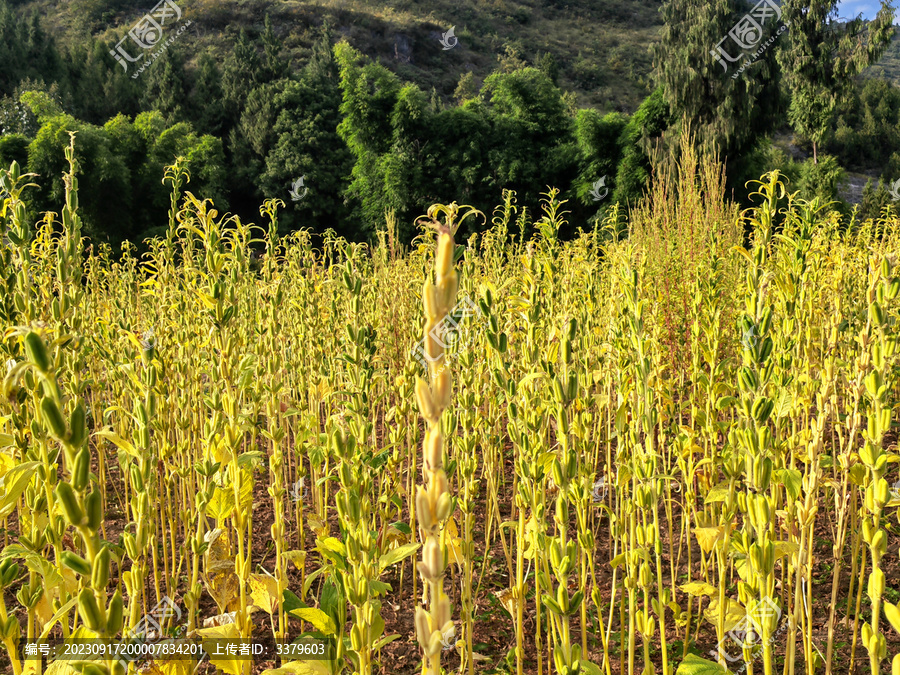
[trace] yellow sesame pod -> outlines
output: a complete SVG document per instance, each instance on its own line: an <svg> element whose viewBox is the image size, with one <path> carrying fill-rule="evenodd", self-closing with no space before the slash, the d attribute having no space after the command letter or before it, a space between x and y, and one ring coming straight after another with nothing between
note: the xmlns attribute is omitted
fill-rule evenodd
<svg viewBox="0 0 900 675"><path fill-rule="evenodd" d="M55 490L57 498L61 505L65 516L71 525L81 526L84 515L80 505L71 485L65 482L61 482L57 486Z"/></svg>
<svg viewBox="0 0 900 675"><path fill-rule="evenodd" d="M454 242L452 236L446 233L442 233L438 236L437 249L435 256L435 270L438 277L438 281L450 274L453 270L453 261L455 249Z"/></svg>
<svg viewBox="0 0 900 675"><path fill-rule="evenodd" d="M31 362L35 364L40 371L47 373L51 368L51 362L44 343L40 336L32 331L27 334L24 339L24 344L26 355Z"/></svg>
<svg viewBox="0 0 900 675"><path fill-rule="evenodd" d="M872 537L872 541L871 546L872 550L876 552L879 557L884 556L887 549L887 536L885 530L879 528Z"/></svg>
<svg viewBox="0 0 900 675"><path fill-rule="evenodd" d="M443 411L450 407L452 394L451 375L449 368L443 368L433 379L432 391L434 404L438 411Z"/></svg>
<svg viewBox="0 0 900 675"><path fill-rule="evenodd" d="M873 599L882 597L885 589L885 576L883 571L879 569L875 569L871 574L868 581L868 595Z"/></svg>
<svg viewBox="0 0 900 675"><path fill-rule="evenodd" d="M59 440L65 440L67 430L65 421L59 408L51 398L44 396L41 401L41 412L49 430L53 436Z"/></svg>
<svg viewBox="0 0 900 675"><path fill-rule="evenodd" d="M437 417L435 406L429 386L422 378L417 377L416 386L416 395L419 409L423 417L430 422L436 421Z"/></svg>

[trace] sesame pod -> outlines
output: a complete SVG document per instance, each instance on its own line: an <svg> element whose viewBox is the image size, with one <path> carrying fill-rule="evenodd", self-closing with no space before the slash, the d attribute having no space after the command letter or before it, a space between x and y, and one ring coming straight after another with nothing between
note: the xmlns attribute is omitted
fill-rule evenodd
<svg viewBox="0 0 900 675"><path fill-rule="evenodd" d="M109 579L110 563L110 556L109 549L104 546L94 559L92 564L91 579L91 584L93 588L99 591L105 590Z"/></svg>
<svg viewBox="0 0 900 675"><path fill-rule="evenodd" d="M65 421L59 408L51 398L44 396L41 401L41 412L51 434L59 440L65 439L67 430Z"/></svg>
<svg viewBox="0 0 900 675"><path fill-rule="evenodd" d="M435 269L439 282L453 270L453 261L455 248L452 236L446 233L441 233L438 238L437 249L435 256Z"/></svg>
<svg viewBox="0 0 900 675"><path fill-rule="evenodd" d="M352 290L353 286L351 276L345 269L342 274L342 281L347 290Z"/></svg>
<svg viewBox="0 0 900 675"><path fill-rule="evenodd" d="M417 378L416 387L416 395L420 411L424 418L430 422L436 421L437 417L437 413L430 389L427 383L421 378Z"/></svg>
<svg viewBox="0 0 900 675"><path fill-rule="evenodd" d="M79 401L71 413L70 418L69 426L71 433L70 440L70 444L75 447L81 447L87 438L86 423L86 415L84 405Z"/></svg>
<svg viewBox="0 0 900 675"><path fill-rule="evenodd" d="M117 635L124 625L124 615L123 600L121 590L117 589L111 600L107 613L107 623L106 628L108 633L112 635Z"/></svg>
<svg viewBox="0 0 900 675"><path fill-rule="evenodd" d="M566 394L569 401L573 400L577 397L578 387L578 374L574 371L570 371L567 381L567 389Z"/></svg>
<svg viewBox="0 0 900 675"><path fill-rule="evenodd" d="M91 576L92 572L92 567L85 559L70 551L63 551L60 555L60 563L77 573L87 578Z"/></svg>
<svg viewBox="0 0 900 675"><path fill-rule="evenodd" d="M895 655L895 656L892 662L892 671L891 675L900 675L900 653Z"/></svg>
<svg viewBox="0 0 900 675"><path fill-rule="evenodd" d="M26 354L29 360L36 365L39 370L46 373L51 369L51 362L43 341L39 335L32 331L27 334L24 339L24 345Z"/></svg>
<svg viewBox="0 0 900 675"><path fill-rule="evenodd" d="M870 598L874 600L876 598L881 598L884 592L885 584L885 576L883 571L879 569L876 569L869 575L867 591Z"/></svg>
<svg viewBox="0 0 900 675"><path fill-rule="evenodd" d="M575 338L577 327L577 319L573 318L568 320L567 333L567 337L569 341L573 341Z"/></svg>
<svg viewBox="0 0 900 675"><path fill-rule="evenodd" d="M74 489L79 492L83 491L88 484L90 471L90 453L88 449L84 447L76 454L72 475L72 484Z"/></svg>
<svg viewBox="0 0 900 675"><path fill-rule="evenodd" d="M93 530L98 530L102 523L103 518L102 501L102 496L99 490L95 489L85 498L85 511L87 518L87 526Z"/></svg>
<svg viewBox="0 0 900 675"><path fill-rule="evenodd" d="M93 631L103 632L105 625L105 618L103 613L98 604L92 589L85 587L78 596L77 602L80 616L87 627Z"/></svg>
<svg viewBox="0 0 900 675"><path fill-rule="evenodd" d="M57 486L55 490L57 498L63 509L64 514L71 525L81 526L84 515L71 485L65 482L61 482Z"/></svg>
<svg viewBox="0 0 900 675"><path fill-rule="evenodd" d="M137 492L143 492L145 488L143 478L140 470L137 464L132 464L130 470L130 475L133 489Z"/></svg>

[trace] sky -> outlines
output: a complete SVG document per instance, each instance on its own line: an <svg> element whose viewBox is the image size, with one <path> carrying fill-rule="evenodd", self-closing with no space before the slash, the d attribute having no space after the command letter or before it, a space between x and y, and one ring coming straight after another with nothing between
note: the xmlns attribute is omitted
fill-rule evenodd
<svg viewBox="0 0 900 675"><path fill-rule="evenodd" d="M838 5L838 13L841 18L854 18L861 13L865 19L873 19L876 15L881 5L880 0L841 0Z"/></svg>

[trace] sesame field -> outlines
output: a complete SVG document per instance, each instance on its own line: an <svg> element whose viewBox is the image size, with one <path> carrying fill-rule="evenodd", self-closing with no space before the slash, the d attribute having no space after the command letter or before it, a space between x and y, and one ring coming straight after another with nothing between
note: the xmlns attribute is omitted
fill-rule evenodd
<svg viewBox="0 0 900 675"><path fill-rule="evenodd" d="M369 245L302 230L279 235L280 200L265 202L255 225L224 214L194 193L178 163L165 174L172 196L167 233L138 249L114 250L85 238L73 162L59 213L29 217L22 198L39 179L13 166L0 171L0 377L1 672L99 675L212 673L286 675L489 673L567 675L900 674L900 479L896 416L900 393L900 217L889 207L878 220L844 220L826 205L798 198L775 171L755 183L754 207L742 212L724 200L722 170L686 151L679 168L659 173L647 198L625 218L615 207L588 228L573 227L558 191L548 189L541 213L524 213L508 191L493 214L455 204L425 206L412 247L399 244L393 218Z"/></svg>

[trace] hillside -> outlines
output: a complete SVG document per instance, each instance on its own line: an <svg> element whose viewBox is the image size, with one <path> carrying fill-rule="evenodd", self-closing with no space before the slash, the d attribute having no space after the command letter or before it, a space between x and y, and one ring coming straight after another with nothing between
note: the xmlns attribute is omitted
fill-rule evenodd
<svg viewBox="0 0 900 675"><path fill-rule="evenodd" d="M322 0L316 3L296 0L178 0L184 16L194 23L177 42L190 65L208 48L219 58L224 58L239 27L252 34L262 31L266 12L271 16L276 34L282 39L292 63L298 63L315 39L318 27L327 20L336 34L347 38L355 48L429 91L433 88L445 99L450 99L462 74L471 71L479 80L496 68L500 55L532 62L549 52L558 64L560 86L575 93L577 105L597 107L603 110L633 111L650 91L651 56L649 49L660 28L659 0L605 0L601 4L590 0L462 0L401 0L393 3L359 0ZM146 0L41 0L17 3L23 14L37 9L48 32L62 44L88 36L108 40L117 39L154 5ZM459 44L451 50L442 49L440 35L453 26Z"/></svg>

